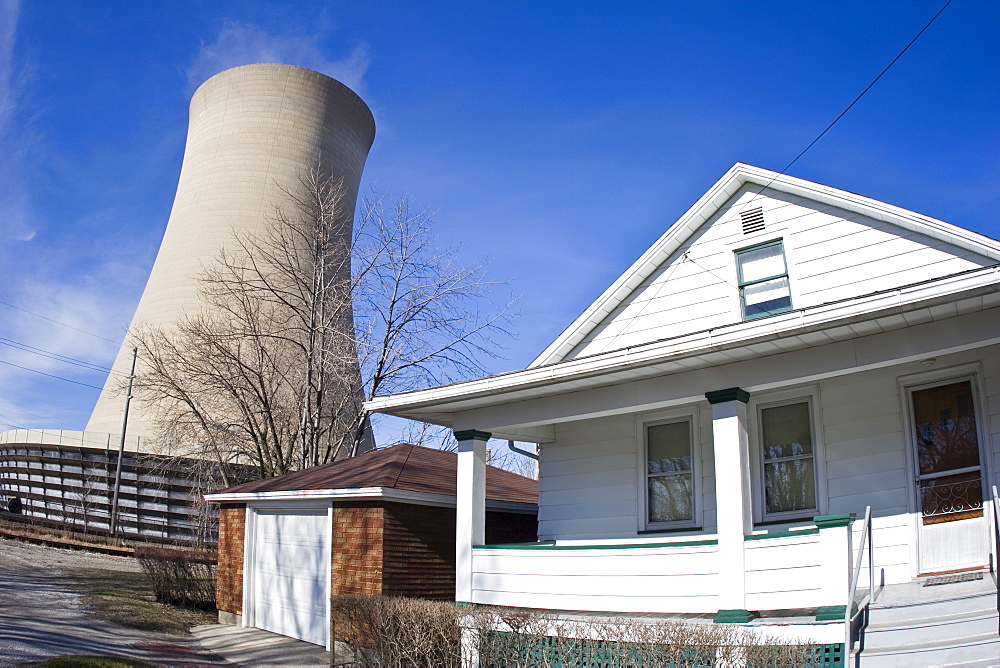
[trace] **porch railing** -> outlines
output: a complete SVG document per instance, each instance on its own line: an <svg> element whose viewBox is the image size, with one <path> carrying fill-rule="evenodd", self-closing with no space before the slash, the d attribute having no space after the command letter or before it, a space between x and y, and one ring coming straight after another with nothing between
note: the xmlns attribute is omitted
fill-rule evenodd
<svg viewBox="0 0 1000 668"><path fill-rule="evenodd" d="M871 506L867 506L861 534L861 541L851 576L851 580L845 613L845 633L844 662L846 666L854 651L854 628L856 621L864 615L866 621L869 607L874 600L875 580L873 561L871 517ZM869 589L866 595L857 605L857 609L855 612L855 599L863 559L866 553L868 559L869 581Z"/></svg>

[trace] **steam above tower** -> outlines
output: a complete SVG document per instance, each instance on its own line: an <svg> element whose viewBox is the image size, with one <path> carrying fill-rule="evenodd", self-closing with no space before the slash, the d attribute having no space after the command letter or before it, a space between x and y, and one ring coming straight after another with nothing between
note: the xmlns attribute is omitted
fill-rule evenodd
<svg viewBox="0 0 1000 668"><path fill-rule="evenodd" d="M373 117L365 103L346 86L320 73L288 65L262 64L233 68L216 75L200 86L191 99L189 128L183 162L174 202L159 251L132 321L130 332L146 326L169 330L185 314L193 315L200 310L198 275L241 235L265 237L276 208L297 197L307 199L301 177L320 163L333 179L344 181L344 215L353 218L363 167L376 132ZM86 427L87 431L117 433L121 428L124 405L119 379L129 372L131 345L125 340ZM133 402L127 427L130 435L148 437L154 434L153 416ZM360 381L345 378L343 391L356 391Z"/></svg>

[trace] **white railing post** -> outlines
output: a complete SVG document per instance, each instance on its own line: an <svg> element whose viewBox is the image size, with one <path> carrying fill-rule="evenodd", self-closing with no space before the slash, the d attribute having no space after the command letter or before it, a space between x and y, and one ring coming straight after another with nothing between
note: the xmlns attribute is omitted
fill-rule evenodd
<svg viewBox="0 0 1000 668"><path fill-rule="evenodd" d="M817 621L830 621L842 619L844 614L844 594L851 584L853 552L852 546L853 538L852 526L856 517L854 513L813 517L813 520L819 530L819 540L820 588L816 599L818 608L816 616Z"/></svg>

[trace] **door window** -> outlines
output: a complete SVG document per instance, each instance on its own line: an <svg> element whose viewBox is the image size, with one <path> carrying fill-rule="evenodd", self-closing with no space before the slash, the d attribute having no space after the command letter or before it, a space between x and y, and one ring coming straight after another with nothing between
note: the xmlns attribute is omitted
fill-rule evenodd
<svg viewBox="0 0 1000 668"><path fill-rule="evenodd" d="M983 499L979 444L972 384L967 380L960 382L912 391L912 402L918 469L918 484L924 525L982 516Z"/></svg>

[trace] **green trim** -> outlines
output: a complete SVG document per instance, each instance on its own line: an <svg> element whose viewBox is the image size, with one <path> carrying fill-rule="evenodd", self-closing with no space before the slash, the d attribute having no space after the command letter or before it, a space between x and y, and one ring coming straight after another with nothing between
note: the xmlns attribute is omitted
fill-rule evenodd
<svg viewBox="0 0 1000 668"><path fill-rule="evenodd" d="M815 620L818 621L844 621L846 614L846 605L841 605L839 606L823 606L818 608L816 613Z"/></svg>
<svg viewBox="0 0 1000 668"><path fill-rule="evenodd" d="M679 527L677 528L651 529L647 530L641 530L636 533L639 535L672 534L686 532L694 532L701 531L703 527Z"/></svg>
<svg viewBox="0 0 1000 668"><path fill-rule="evenodd" d="M457 442L473 440L487 441L492 437L491 433L473 429L452 432Z"/></svg>
<svg viewBox="0 0 1000 668"><path fill-rule="evenodd" d="M713 616L713 622L718 624L741 623L747 623L758 617L759 613L745 610L720 610Z"/></svg>
<svg viewBox="0 0 1000 668"><path fill-rule="evenodd" d="M503 549L526 550L596 550L629 549L703 546L718 545L718 539L710 539L708 540L684 541L664 543L637 543L613 545L604 544L596 545L555 545L554 542L538 543L504 544L480 545L474 545L473 549Z"/></svg>
<svg viewBox="0 0 1000 668"><path fill-rule="evenodd" d="M706 392L705 396L710 404L715 404L733 401L739 401L743 403L747 403L750 397L749 393L738 387L734 387L721 390Z"/></svg>
<svg viewBox="0 0 1000 668"><path fill-rule="evenodd" d="M792 519L784 519L756 522L753 524L754 528L778 525L789 525L807 522L812 522L812 517L802 517L804 518Z"/></svg>
<svg viewBox="0 0 1000 668"><path fill-rule="evenodd" d="M854 512L849 514L843 514L819 516L814 517L813 521L819 529L842 527L849 527L857 517Z"/></svg>
<svg viewBox="0 0 1000 668"><path fill-rule="evenodd" d="M493 544L473 545L473 548L478 549L530 549L537 548L552 547L556 544L554 540L544 541L520 543Z"/></svg>
<svg viewBox="0 0 1000 668"><path fill-rule="evenodd" d="M815 535L819 533L819 528L806 528L808 529L785 531L781 532L757 534L745 535L743 540L748 541L760 540L776 538L794 537L804 535Z"/></svg>

